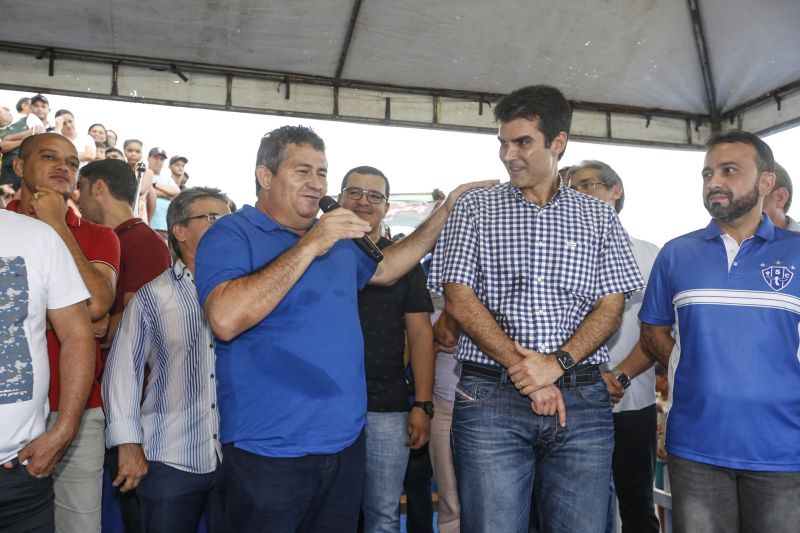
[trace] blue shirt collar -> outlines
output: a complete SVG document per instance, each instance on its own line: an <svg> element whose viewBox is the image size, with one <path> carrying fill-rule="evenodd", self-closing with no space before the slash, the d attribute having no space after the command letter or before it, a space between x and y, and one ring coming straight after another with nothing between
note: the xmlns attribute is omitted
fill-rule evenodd
<svg viewBox="0 0 800 533"><path fill-rule="evenodd" d="M296 235L293 231L275 221L265 213L253 206L249 205L244 205L241 210L242 215L254 226L266 232L277 230L284 230ZM308 229L310 229L318 222L315 218L311 225Z"/></svg>
<svg viewBox="0 0 800 533"><path fill-rule="evenodd" d="M754 235L759 237L764 240L769 241L774 239L775 228L769 217L762 213L761 216L761 221ZM704 238L707 240L711 240L724 234L718 224L716 219L712 219L705 230Z"/></svg>

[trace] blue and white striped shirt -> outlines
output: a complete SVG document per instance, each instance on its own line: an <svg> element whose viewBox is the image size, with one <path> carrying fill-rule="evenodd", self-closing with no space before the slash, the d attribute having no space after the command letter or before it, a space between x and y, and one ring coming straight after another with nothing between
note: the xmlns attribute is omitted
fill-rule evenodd
<svg viewBox="0 0 800 533"><path fill-rule="evenodd" d="M216 392L214 338L198 300L192 274L180 259L175 265L141 288L126 307L108 359L103 378L102 391L107 419L106 444L111 447L126 443L142 443L147 460L163 462L178 469L194 473L213 472L222 456L218 438L219 426ZM145 365L150 369L143 401L140 405Z"/></svg>
<svg viewBox="0 0 800 533"><path fill-rule="evenodd" d="M644 283L631 251L626 234L612 208L600 201L561 185L547 204L541 208L508 182L491 188L468 191L457 203L437 243L428 282L429 288L440 293L444 283L456 283L469 286L508 336L527 348L546 354L560 348L573 334L592 309L598 298L617 293L629 293L642 288ZM479 349L467 335L461 335L456 354L457 359L493 365L497 364ZM585 361L597 364L608 360L608 349L604 344Z"/></svg>

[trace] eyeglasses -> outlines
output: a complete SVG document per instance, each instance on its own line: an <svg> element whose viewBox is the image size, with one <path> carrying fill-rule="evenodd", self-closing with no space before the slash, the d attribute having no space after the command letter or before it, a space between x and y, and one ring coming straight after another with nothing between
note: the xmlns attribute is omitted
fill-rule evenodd
<svg viewBox="0 0 800 533"><path fill-rule="evenodd" d="M360 200L365 194L369 203L379 204L387 200L387 197L383 194L376 191L362 189L355 187L348 187L341 190L346 194L348 199L356 201Z"/></svg>
<svg viewBox="0 0 800 533"><path fill-rule="evenodd" d="M181 222L184 223L196 219L201 219L205 218L210 224L212 224L225 215L214 212L209 212L204 214L192 216L186 218Z"/></svg>
<svg viewBox="0 0 800 533"><path fill-rule="evenodd" d="M576 184L571 184L570 187L574 190L578 190L584 192L590 190L594 190L598 185L607 186L601 181L590 181L586 180Z"/></svg>

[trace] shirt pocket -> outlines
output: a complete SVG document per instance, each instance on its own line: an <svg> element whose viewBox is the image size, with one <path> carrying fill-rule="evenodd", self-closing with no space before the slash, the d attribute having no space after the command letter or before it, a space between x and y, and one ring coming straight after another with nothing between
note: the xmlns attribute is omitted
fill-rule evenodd
<svg viewBox="0 0 800 533"><path fill-rule="evenodd" d="M575 237L565 234L557 243L554 251L555 261L553 265L554 283L561 291L582 298L595 299L598 275L598 243Z"/></svg>

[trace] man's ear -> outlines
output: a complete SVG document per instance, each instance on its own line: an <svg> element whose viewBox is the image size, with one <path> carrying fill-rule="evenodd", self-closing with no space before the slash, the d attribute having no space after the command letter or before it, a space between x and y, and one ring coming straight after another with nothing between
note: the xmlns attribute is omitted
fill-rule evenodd
<svg viewBox="0 0 800 533"><path fill-rule="evenodd" d="M173 235L179 243L186 241L186 232L187 228L182 224L174 224L171 229Z"/></svg>
<svg viewBox="0 0 800 533"><path fill-rule="evenodd" d="M262 189L269 191L270 189L270 185L273 174L266 165L257 165L255 172L259 184Z"/></svg>
<svg viewBox="0 0 800 533"><path fill-rule="evenodd" d="M16 175L20 177L23 177L23 173L24 161L18 157L12 162L13 169Z"/></svg>
<svg viewBox="0 0 800 533"><path fill-rule="evenodd" d="M383 218L384 218L388 212L388 211L390 207L390 202L387 200L385 203L384 211L382 219Z"/></svg>
<svg viewBox="0 0 800 533"><path fill-rule="evenodd" d="M622 190L619 184L614 184L611 190L612 190L613 198L615 202L622 196Z"/></svg>
<svg viewBox="0 0 800 533"><path fill-rule="evenodd" d="M568 136L566 132L562 131L552 140L551 145L551 149L556 156L562 153L565 149L568 140Z"/></svg>
<svg viewBox="0 0 800 533"><path fill-rule="evenodd" d="M759 184L759 192L761 196L765 196L769 194L773 190L775 183L776 179L776 175L772 172L763 172L760 177Z"/></svg>

